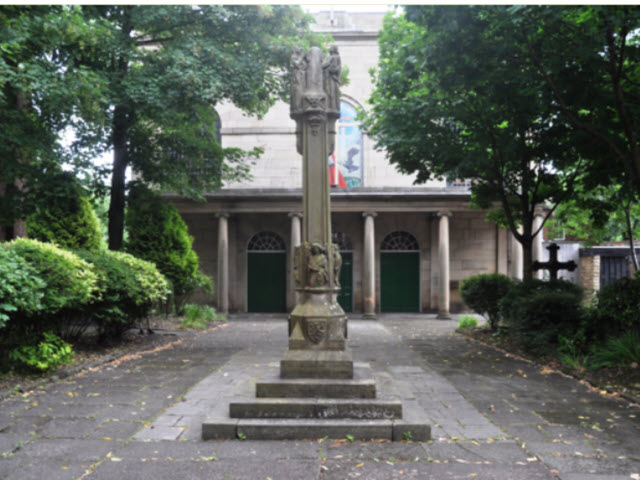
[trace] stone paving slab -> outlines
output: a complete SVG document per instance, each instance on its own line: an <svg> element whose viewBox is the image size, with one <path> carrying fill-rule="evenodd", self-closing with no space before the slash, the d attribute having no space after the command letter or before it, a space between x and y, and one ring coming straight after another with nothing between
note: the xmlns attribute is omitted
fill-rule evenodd
<svg viewBox="0 0 640 480"><path fill-rule="evenodd" d="M452 333L458 320L439 321L427 316L381 316L380 321L350 321L350 342L355 362L369 362L382 388L397 384L407 406L427 413L434 429L432 442L234 441L200 441L201 414L228 410L218 387L223 384L232 398L253 387L260 371L276 368L287 343L285 317L254 317L231 322L227 327L186 340L170 349L101 368L54 383L20 397L0 401L0 478L95 479L134 478L159 480L180 478L313 479L321 480L350 478L493 479L627 480L640 473L640 408L606 397L563 375L540 373L540 367L507 356Z"/></svg>

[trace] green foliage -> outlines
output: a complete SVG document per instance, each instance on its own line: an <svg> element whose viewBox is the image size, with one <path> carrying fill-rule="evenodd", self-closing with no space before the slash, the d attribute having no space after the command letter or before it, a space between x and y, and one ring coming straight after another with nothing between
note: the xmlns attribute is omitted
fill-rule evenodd
<svg viewBox="0 0 640 480"><path fill-rule="evenodd" d="M370 99L372 109L365 122L369 133L401 172L416 174L417 183L423 183L433 178L470 178L473 203L481 208L491 210L490 219L508 227L516 239L522 244L525 278L530 277L532 230L536 207L549 202L556 205L571 193L577 155L568 123L560 120L550 91L541 88L542 80L531 72L524 57L528 40L517 24L512 23L508 6L406 6L406 16L387 15L379 41L380 49L379 69L374 79L375 88Z"/></svg>
<svg viewBox="0 0 640 480"><path fill-rule="evenodd" d="M80 6L2 5L0 15L0 135L0 184L6 184L6 189L0 195L0 225L11 225L16 218L24 218L39 202L37 184L69 158L70 149L62 147L59 133L82 118L94 120L101 107L99 103L102 80L98 74L79 64L78 57L94 51L104 40L101 22L90 23L82 16ZM76 152L74 164L81 168L82 152Z"/></svg>
<svg viewBox="0 0 640 480"><path fill-rule="evenodd" d="M559 344L561 336L571 338L581 327L585 320L585 315L582 305L582 291L581 287L572 283L560 280L548 282L536 280L525 282L517 282L513 284L509 292L500 302L500 309L502 317L510 328L509 332L514 334L529 351L537 355L550 354L554 352Z"/></svg>
<svg viewBox="0 0 640 480"><path fill-rule="evenodd" d="M611 170L624 171L640 194L640 165L637 152L639 142L637 133L640 129L640 45L637 32L640 27L640 10L633 5L533 6L510 7L510 22L518 27L526 37L527 41L523 57L530 75L541 79L541 87L553 93L553 105L557 107L559 119L569 121L574 129L575 144L579 149L579 153L589 160L588 168L605 186L610 180L606 172Z"/></svg>
<svg viewBox="0 0 640 480"><path fill-rule="evenodd" d="M181 325L186 328L190 328L205 329L209 323L219 320L215 310L211 307L206 305L186 304L184 307L184 317L181 322Z"/></svg>
<svg viewBox="0 0 640 480"><path fill-rule="evenodd" d="M46 293L46 283L39 275L36 269L15 252L8 248L6 244L0 244L0 330L9 320L11 315L28 316L40 312L43 308L42 300Z"/></svg>
<svg viewBox="0 0 640 480"><path fill-rule="evenodd" d="M597 368L623 366L629 366L633 363L640 364L640 333L636 332L627 332L617 337L610 338L602 345L595 348L593 353L592 368Z"/></svg>
<svg viewBox="0 0 640 480"><path fill-rule="evenodd" d="M107 32L103 37L103 48L82 58L105 82L103 119L89 123L79 134L79 145L102 150L114 149L114 163L106 172L112 175L111 205L109 216L109 248L120 249L122 240L122 220L124 216L125 170L130 165L145 182L194 198L202 199L205 192L218 189L224 180L246 177L250 164L261 151L258 147L248 151L220 146L216 125L219 119L215 109L221 102L230 102L247 113L261 116L280 98L287 98L289 90L288 68L292 45L306 46L324 40L324 36L312 33L309 27L311 20L298 6L268 5L183 5L114 5L81 7L86 19L105 25Z"/></svg>
<svg viewBox="0 0 640 480"><path fill-rule="evenodd" d="M31 337L31 344L28 343L14 349L9 352L9 358L20 367L25 368L41 373L54 369L63 364L70 363L74 355L72 346L54 334L47 332L43 332L41 340L33 342Z"/></svg>
<svg viewBox="0 0 640 480"><path fill-rule="evenodd" d="M458 325L458 329L473 329L477 327L478 323L476 318L472 316L468 315L464 315L460 317Z"/></svg>
<svg viewBox="0 0 640 480"><path fill-rule="evenodd" d="M75 176L68 173L62 173L53 177L47 182L48 188L39 194L40 199L33 214L28 217L27 226L29 237L45 242L54 243L62 248L96 250L101 247L101 241L98 221L88 197L79 184Z"/></svg>
<svg viewBox="0 0 640 480"><path fill-rule="evenodd" d="M467 306L478 313L488 318L491 330L497 330L500 319L499 301L510 291L513 281L503 274L495 274L481 274L470 277L464 280L460 286L460 293L461 297Z"/></svg>
<svg viewBox="0 0 640 480"><path fill-rule="evenodd" d="M139 183L129 193L129 205L126 216L126 222L128 237L125 247L129 253L155 264L160 272L170 281L174 296L179 298L189 293L197 283L198 277L198 257L192 248L193 238L188 233L187 226L173 206L163 201L158 195Z"/></svg>
<svg viewBox="0 0 640 480"><path fill-rule="evenodd" d="M153 307L166 299L169 293L169 286L167 281L153 264L123 252L101 251L97 252L81 251L77 253L95 268L98 279L98 285L102 296L85 310L85 314L94 320L97 324L100 338L119 336L136 322L149 315Z"/></svg>
<svg viewBox="0 0 640 480"><path fill-rule="evenodd" d="M41 307L25 311L25 316L35 320L50 320L62 311L76 310L84 307L99 296L97 278L90 264L86 262L73 253L53 245L29 239L18 239L2 245L0 249L22 258L31 268L31 272L45 283L46 287L40 290L43 294L40 300ZM36 323L32 325L37 331L43 326ZM10 326L21 329L29 325L14 325ZM34 285L38 286L39 282L33 278Z"/></svg>
<svg viewBox="0 0 640 480"><path fill-rule="evenodd" d="M182 295L175 297L174 302L174 307L177 314L179 315L184 313L184 308L186 304L196 291L199 290L205 295L210 296L214 293L214 285L211 277L198 270L193 277L189 278L184 286Z"/></svg>
<svg viewBox="0 0 640 480"><path fill-rule="evenodd" d="M631 279L625 277L602 287L598 294L597 299L596 315L599 329L601 334L606 335L611 334L616 335L628 331L634 331L640 333L640 275L636 274L635 278Z"/></svg>

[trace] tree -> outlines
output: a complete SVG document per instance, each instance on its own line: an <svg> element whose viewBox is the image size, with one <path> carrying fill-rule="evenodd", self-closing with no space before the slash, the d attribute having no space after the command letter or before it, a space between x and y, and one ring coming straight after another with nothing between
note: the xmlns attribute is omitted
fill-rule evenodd
<svg viewBox="0 0 640 480"><path fill-rule="evenodd" d="M545 220L570 193L577 169L577 153L570 141L570 130L565 122L559 120L550 95L542 79L531 75L518 58L523 50L516 25L510 22L508 10L504 7L484 6L406 6L406 16L387 16L380 40L379 71L374 80L376 85L370 101L372 108L365 124L378 147L386 149L390 160L404 173L417 173L417 182L422 183L434 177L472 178L472 201L482 208L491 209L490 218L509 228L523 247L523 270L525 278L531 278L532 251L533 239L543 226L534 230L534 218L548 201L552 203Z"/></svg>
<svg viewBox="0 0 640 480"><path fill-rule="evenodd" d="M88 192L82 187L77 179L72 173L64 172L57 175L50 175L46 184L47 188L38 188L37 194L40 200L34 213L27 217L27 229L29 237L45 242L54 243L61 247L71 249L99 250L101 246L101 236L97 217L93 209Z"/></svg>
<svg viewBox="0 0 640 480"><path fill-rule="evenodd" d="M263 115L276 99L288 93L288 68L291 45L307 45L315 37L308 29L309 17L304 15L299 7L289 6L188 5L150 6L117 5L83 7L88 15L108 23L111 30L104 38L106 48L102 56L88 56L81 61L100 74L107 84L105 95L109 107L104 110L108 120L103 124L88 124L78 132L78 146L113 150L109 218L109 248L117 250L122 247L125 203L125 172L129 166L147 183L200 199L204 191L214 191L224 179L245 175L248 170L246 161L259 153L259 148L249 152L221 147L217 138L215 106L228 100L249 114Z"/></svg>
<svg viewBox="0 0 640 480"><path fill-rule="evenodd" d="M544 80L546 89L552 94L555 106L563 116L575 129L575 143L586 157L594 160L592 171L612 163L625 174L638 193L640 189L640 12L636 5L613 6L590 5L586 6L511 6L511 21L522 33L526 48L521 58L536 75Z"/></svg>
<svg viewBox="0 0 640 480"><path fill-rule="evenodd" d="M13 224L32 212L38 202L33 189L34 183L42 180L52 171L57 171L61 163L68 159L69 152L61 147L59 135L64 128L73 124L76 117L80 116L93 121L100 110L99 105L101 79L87 68L74 64L73 59L95 51L103 33L100 23L86 23L78 6L36 6L4 5L0 8L0 128L0 225L5 231L0 237L22 236L22 231L13 232ZM18 221L16 230L23 230Z"/></svg>
<svg viewBox="0 0 640 480"><path fill-rule="evenodd" d="M174 206L164 202L160 196L143 185L138 183L130 189L129 200L129 205L126 216L126 222L128 237L125 243L125 248L127 252L137 257L154 263L160 272L170 281L174 301L187 293L197 275L199 263L197 255L192 248L193 237L189 235L187 226Z"/></svg>

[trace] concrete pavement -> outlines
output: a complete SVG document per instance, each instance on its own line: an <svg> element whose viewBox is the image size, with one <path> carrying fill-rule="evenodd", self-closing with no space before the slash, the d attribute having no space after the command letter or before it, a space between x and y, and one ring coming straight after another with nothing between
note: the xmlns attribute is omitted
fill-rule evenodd
<svg viewBox="0 0 640 480"><path fill-rule="evenodd" d="M405 390L402 394L430 417L433 441L427 443L335 441L200 441L201 422L212 409L225 409L224 393L244 388L260 371L276 366L287 345L287 325L283 316L234 316L227 326L182 341L172 347L114 363L0 402L0 479L203 479L380 479L399 478L434 479L623 479L640 478L640 407L602 395L571 378L507 356L453 333L458 320L442 321L426 315L382 316L377 321L353 320L349 322L349 344L356 362L369 362L379 379L391 380Z"/></svg>

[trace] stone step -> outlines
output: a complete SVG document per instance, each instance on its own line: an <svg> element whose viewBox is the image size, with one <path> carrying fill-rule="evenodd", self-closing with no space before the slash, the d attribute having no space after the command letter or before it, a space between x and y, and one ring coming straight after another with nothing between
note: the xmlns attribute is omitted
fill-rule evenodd
<svg viewBox="0 0 640 480"><path fill-rule="evenodd" d="M285 397L306 398L327 398L331 399L344 398L375 398L377 392L376 385L370 365L366 363L354 363L354 379L328 379L308 378L302 379L280 378L278 369L272 369L256 383L256 396L260 398L267 397L281 398Z"/></svg>
<svg viewBox="0 0 640 480"><path fill-rule="evenodd" d="M303 419L397 419L402 418L402 402L398 400L356 399L297 398L261 398L253 400L238 402L230 402L229 407L230 418L276 418L283 419L288 418Z"/></svg>
<svg viewBox="0 0 640 480"><path fill-rule="evenodd" d="M404 440L425 441L430 440L430 425L422 423L411 423L401 419L393 420L388 419L382 420L294 419L233 419L221 420L207 421L203 422L202 439L207 440L237 438L255 440L296 440L330 438L330 439L371 440L378 439L398 441Z"/></svg>
<svg viewBox="0 0 640 480"><path fill-rule="evenodd" d="M376 397L376 384L373 379L347 380L305 379L275 379L256 383L256 396L260 398L271 397L281 398L285 397L304 398L344 398L342 399L353 398L372 399Z"/></svg>

